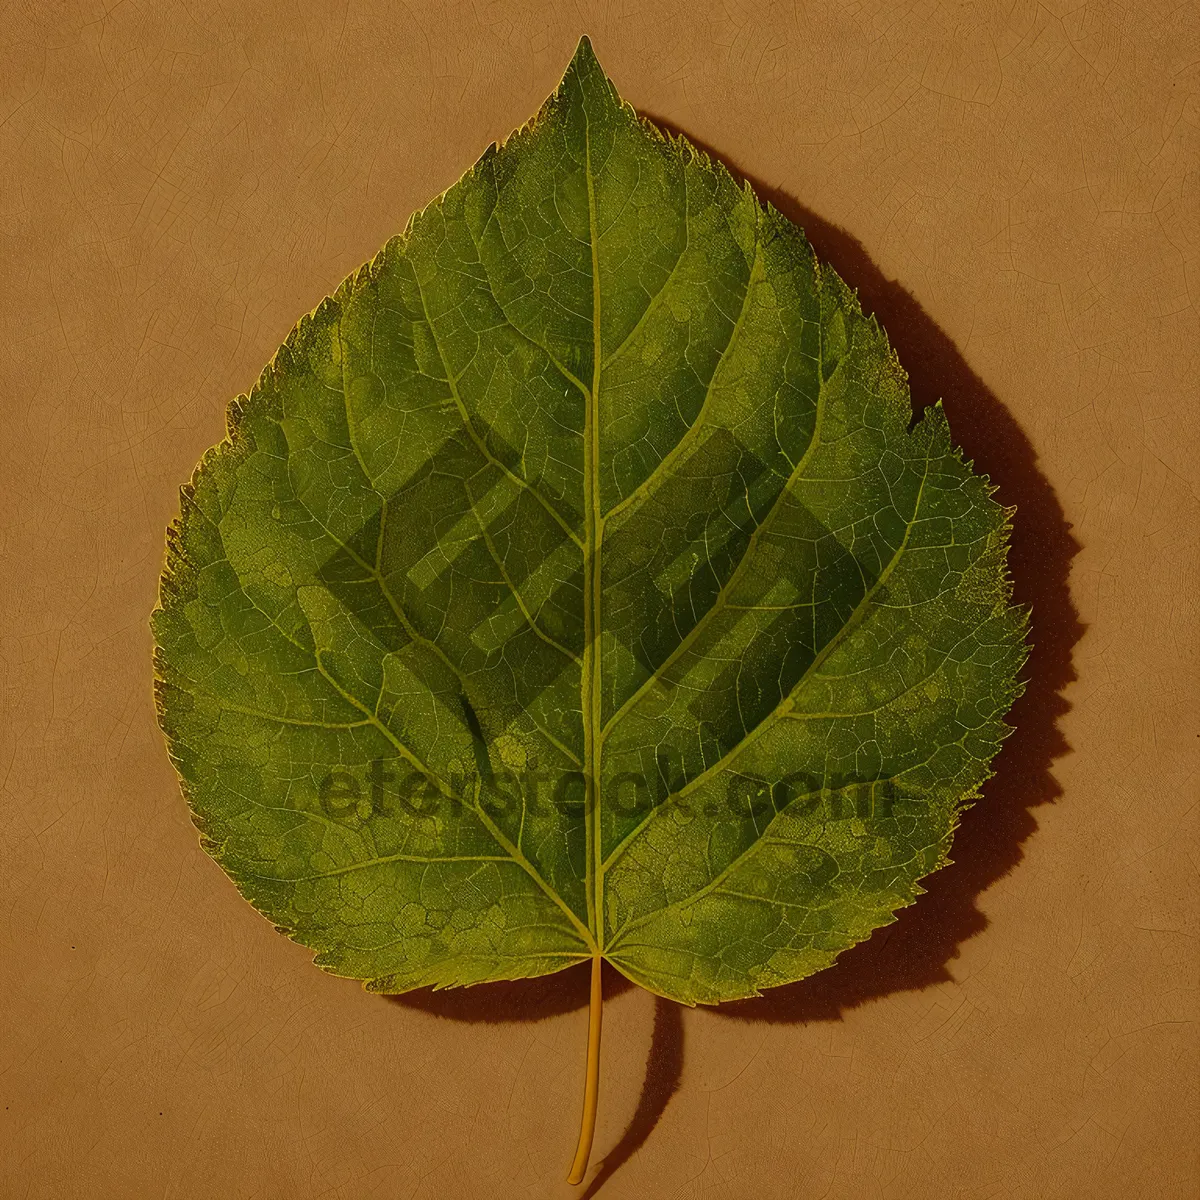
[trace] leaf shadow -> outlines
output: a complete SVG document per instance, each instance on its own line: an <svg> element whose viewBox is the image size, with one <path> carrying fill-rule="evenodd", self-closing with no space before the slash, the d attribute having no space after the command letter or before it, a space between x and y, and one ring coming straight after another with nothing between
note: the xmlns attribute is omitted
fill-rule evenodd
<svg viewBox="0 0 1200 1200"><path fill-rule="evenodd" d="M886 278L854 236L816 213L788 193L738 169L729 159L661 117L646 114L661 130L686 139L752 186L758 197L804 229L813 248L857 293L864 311L875 314L908 374L915 417L942 398L955 441L997 487L999 501L1018 506L1009 559L1016 603L1032 606L1031 653L1025 669L1026 689L1007 718L1015 729L1004 745L980 800L964 817L954 841L954 862L926 879L927 898L901 912L896 922L841 955L833 967L798 983L771 989L760 998L718 1005L713 1013L745 1021L798 1024L834 1020L869 1001L950 981L949 965L964 942L989 924L975 901L987 888L1011 872L1023 858L1022 845L1038 826L1031 810L1062 795L1050 766L1070 749L1056 722L1070 708L1061 691L1076 678L1072 654L1084 630L1069 590L1070 563L1080 549L1052 485L1039 468L1035 449L1019 423L969 365L953 341L899 282ZM493 1023L537 1021L588 1006L589 966L582 964L552 976L434 992L426 989L388 998L395 1003L454 1020ZM590 1200L647 1140L677 1090L683 1069L683 1026L680 1006L656 998L654 1033L638 1107L619 1140L604 1158L581 1200ZM604 990L609 998L634 986L606 963Z"/></svg>
<svg viewBox="0 0 1200 1200"><path fill-rule="evenodd" d="M583 962L552 974L535 978L477 984L470 987L435 989L426 988L384 997L392 1003L448 1019L471 1023L503 1024L535 1022L587 1008L589 1004L591 962ZM634 985L605 961L603 965L603 994L608 999L634 988Z"/></svg>
<svg viewBox="0 0 1200 1200"><path fill-rule="evenodd" d="M681 1005L656 996L654 1025L645 1074L636 1109L618 1142L603 1158L597 1172L579 1200L591 1200L611 1177L642 1147L653 1131L679 1086L683 1068L683 1026Z"/></svg>
<svg viewBox="0 0 1200 1200"><path fill-rule="evenodd" d="M941 398L955 442L998 489L997 500L1017 507L1009 556L1015 602L1032 607L1029 659L1025 668L1026 688L1007 718L1014 729L993 764L994 776L984 785L982 798L965 814L955 837L952 863L923 881L928 895L866 941L844 952L832 968L800 982L771 989L759 998L719 1005L714 1012L741 1020L786 1023L840 1020L847 1010L897 992L922 989L952 979L948 967L962 943L989 924L976 902L982 892L1014 869L1023 857L1022 845L1038 826L1031 809L1058 799L1062 789L1051 772L1052 763L1071 749L1056 722L1070 707L1061 691L1076 678L1072 655L1084 629L1069 589L1070 564L1080 549L1052 485L1038 466L1036 451L1022 427L908 290L882 273L855 236L817 214L793 196L746 173L699 140L658 116L646 114L662 130L685 139L753 187L756 195L803 229L819 259L830 264L856 293L865 312L875 314L908 374L915 418Z"/></svg>
<svg viewBox="0 0 1200 1200"><path fill-rule="evenodd" d="M591 964L581 963L554 974L534 979L488 983L466 988L433 990L428 988L383 997L391 1003L452 1020L487 1023L534 1022L588 1007ZM682 1077L684 1036L682 1006L656 995L654 1022L644 1077L636 1109L617 1142L599 1161L599 1167L578 1200L592 1200L608 1180L645 1144L678 1088ZM606 1001L636 986L607 963L603 963L603 994Z"/></svg>

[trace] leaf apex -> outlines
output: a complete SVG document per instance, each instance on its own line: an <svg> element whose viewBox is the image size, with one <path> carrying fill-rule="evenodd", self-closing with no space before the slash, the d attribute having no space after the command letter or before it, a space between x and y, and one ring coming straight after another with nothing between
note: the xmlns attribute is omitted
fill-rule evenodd
<svg viewBox="0 0 1200 1200"><path fill-rule="evenodd" d="M596 76L602 79L607 78L598 60L590 39L587 35L583 35L578 42L563 79L574 76L581 81Z"/></svg>

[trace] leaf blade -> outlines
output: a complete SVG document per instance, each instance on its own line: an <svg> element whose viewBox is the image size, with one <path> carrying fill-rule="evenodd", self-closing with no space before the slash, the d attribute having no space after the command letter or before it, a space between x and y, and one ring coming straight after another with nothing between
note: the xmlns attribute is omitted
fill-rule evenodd
<svg viewBox="0 0 1200 1200"><path fill-rule="evenodd" d="M639 984L688 1004L741 997L821 968L915 897L918 879L943 862L959 814L986 778L1024 658L1025 615L1011 608L1004 562L1010 519L954 449L939 408L912 428L906 380L883 334L796 229L683 139L665 138L621 101L585 42L538 118L495 148L295 329L252 393L232 408L229 441L206 457L185 494L154 619L161 722L210 850L251 901L331 968L385 991L542 974L600 951ZM443 806L435 812L384 790L400 763ZM579 778L591 803L568 803L564 784ZM630 810L621 793L631 780L650 797Z"/></svg>

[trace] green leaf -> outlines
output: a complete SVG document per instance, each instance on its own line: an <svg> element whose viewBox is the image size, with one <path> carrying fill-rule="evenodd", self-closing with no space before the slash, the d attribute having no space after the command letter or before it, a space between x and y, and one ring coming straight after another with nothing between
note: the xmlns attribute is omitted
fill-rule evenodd
<svg viewBox="0 0 1200 1200"><path fill-rule="evenodd" d="M154 619L160 720L206 847L254 905L330 970L383 993L536 976L600 955L641 986L686 1004L743 998L821 970L919 894L918 880L944 863L958 817L988 776L1025 656L1026 614L1010 604L1005 562L1009 517L952 444L940 406L913 424L906 378L881 329L795 227L681 138L667 138L620 100L583 40L562 83L534 120L482 159L295 328L251 392L231 405L228 440L207 453L182 497Z"/></svg>

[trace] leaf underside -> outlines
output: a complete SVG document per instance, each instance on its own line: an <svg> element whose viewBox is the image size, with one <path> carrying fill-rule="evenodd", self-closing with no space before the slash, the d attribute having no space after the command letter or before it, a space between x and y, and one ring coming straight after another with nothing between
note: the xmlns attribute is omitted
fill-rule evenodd
<svg viewBox="0 0 1200 1200"><path fill-rule="evenodd" d="M535 119L482 159L295 328L251 392L231 405L227 440L207 453L182 497L153 621L160 720L206 846L250 902L332 971L383 993L543 975L600 953L637 984L688 1005L745 997L818 971L916 897L920 878L944 864L957 818L989 774L1025 656L1026 612L1011 605L1005 562L1010 517L952 444L940 405L914 425L905 375L877 324L794 226L682 138L667 138L620 100L584 40L560 86Z"/></svg>

